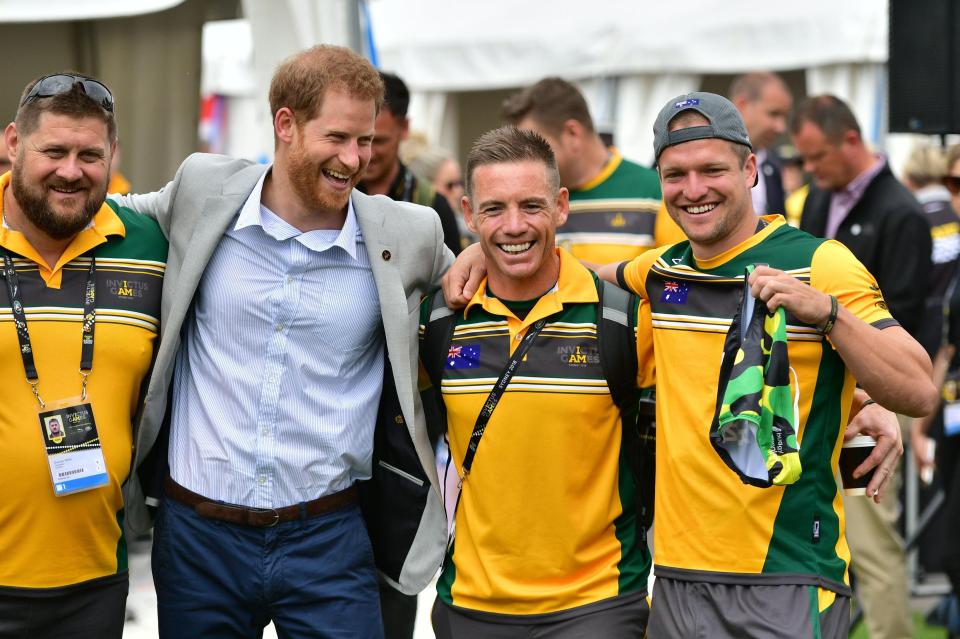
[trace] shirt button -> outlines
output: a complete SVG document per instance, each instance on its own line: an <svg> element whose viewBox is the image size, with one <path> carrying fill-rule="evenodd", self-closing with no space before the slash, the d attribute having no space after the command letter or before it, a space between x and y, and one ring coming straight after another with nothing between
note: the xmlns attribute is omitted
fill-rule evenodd
<svg viewBox="0 0 960 639"><path fill-rule="evenodd" d="M266 436L267 435L269 435L269 428L266 428L266 427L262 429L261 433Z"/></svg>
<svg viewBox="0 0 960 639"><path fill-rule="evenodd" d="M274 376L270 376L267 381L271 384L276 383L276 377Z"/></svg>
<svg viewBox="0 0 960 639"><path fill-rule="evenodd" d="M382 253L382 259L388 262L391 258L391 252L388 250L384 250Z"/></svg>
<svg viewBox="0 0 960 639"><path fill-rule="evenodd" d="M285 328L283 324L277 324L276 327L276 331L278 332L282 332L284 329Z"/></svg>
<svg viewBox="0 0 960 639"><path fill-rule="evenodd" d="M288 275L286 279L286 282L289 284L293 283L295 278L291 275Z"/></svg>
<svg viewBox="0 0 960 639"><path fill-rule="evenodd" d="M264 476L260 476L258 479L258 484L260 485L264 485L266 482L266 477Z"/></svg>
<svg viewBox="0 0 960 639"><path fill-rule="evenodd" d="M520 341L522 338L522 334L519 333L515 335L515 340Z"/></svg>

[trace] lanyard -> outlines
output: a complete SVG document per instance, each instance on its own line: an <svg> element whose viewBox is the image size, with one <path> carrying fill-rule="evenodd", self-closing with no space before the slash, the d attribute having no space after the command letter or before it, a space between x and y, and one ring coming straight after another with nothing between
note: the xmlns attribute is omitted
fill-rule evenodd
<svg viewBox="0 0 960 639"><path fill-rule="evenodd" d="M516 349L491 390L478 416L462 463L457 496L453 511L454 523L462 494L463 482L470 473L477 449L492 414L513 376L531 345L546 323L546 317L534 323L526 334L520 345ZM454 533L448 536L447 545L448 551L454 540ZM444 476L444 486L446 486L446 470ZM448 457L448 468L450 462Z"/></svg>
<svg viewBox="0 0 960 639"><path fill-rule="evenodd" d="M463 461L460 483L469 475L478 446L492 414L524 356L547 321L545 318L537 321L531 327L505 367L494 385L477 418Z"/></svg>
<svg viewBox="0 0 960 639"><path fill-rule="evenodd" d="M38 392L39 377L35 365L32 345L27 325L19 281L10 253L4 249L4 274L27 381L41 408L45 407L45 403L41 398ZM91 260L84 292L84 305L82 327L82 341L80 371L82 378L81 399L86 399L86 391L88 378L92 371L94 347L95 309L96 292L95 285L95 257L91 255Z"/></svg>

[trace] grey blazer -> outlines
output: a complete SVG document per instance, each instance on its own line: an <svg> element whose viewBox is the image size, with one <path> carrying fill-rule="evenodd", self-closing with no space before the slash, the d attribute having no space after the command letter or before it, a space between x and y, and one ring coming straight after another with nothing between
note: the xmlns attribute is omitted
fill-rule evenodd
<svg viewBox="0 0 960 639"><path fill-rule="evenodd" d="M388 362L374 451L374 478L363 490L363 501L378 566L387 579L409 595L424 589L441 564L446 538L446 526L433 452L428 440L422 403L417 392L419 303L423 295L439 286L441 276L452 263L454 255L445 247L439 217L428 208L353 191L352 199L369 255L380 301ZM144 531L151 525L151 514L146 505L157 505L160 477L165 474L168 394L183 326L205 267L227 228L267 167L216 155L193 154L182 163L173 180L160 191L146 195L110 196L119 204L156 218L170 243L162 296L160 344L134 431L134 465L125 487L126 519L133 530Z"/></svg>

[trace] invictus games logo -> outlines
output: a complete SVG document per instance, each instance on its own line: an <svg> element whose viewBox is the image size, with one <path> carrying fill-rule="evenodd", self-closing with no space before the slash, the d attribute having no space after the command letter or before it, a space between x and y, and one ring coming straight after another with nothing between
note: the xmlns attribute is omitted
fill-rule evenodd
<svg viewBox="0 0 960 639"><path fill-rule="evenodd" d="M120 298L127 299L142 298L149 289L149 285L145 282L135 280L117 279L107 279L106 284L110 293Z"/></svg>
<svg viewBox="0 0 960 639"><path fill-rule="evenodd" d="M557 353L560 360L569 366L576 367L584 367L590 364L599 364L600 360L599 355L599 349L596 347L587 347L578 345L576 346L561 346L557 348Z"/></svg>

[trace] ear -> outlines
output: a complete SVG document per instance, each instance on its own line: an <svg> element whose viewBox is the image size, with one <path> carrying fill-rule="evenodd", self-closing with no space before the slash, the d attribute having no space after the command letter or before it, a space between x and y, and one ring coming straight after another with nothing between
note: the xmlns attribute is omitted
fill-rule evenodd
<svg viewBox="0 0 960 639"><path fill-rule="evenodd" d="M578 121L574 119L569 119L564 122L561 132L561 138L568 137L579 141L585 137L585 131L583 125Z"/></svg>
<svg viewBox="0 0 960 639"><path fill-rule="evenodd" d="M854 130L846 130L843 134L841 139L842 143L851 146L863 146L864 143L860 135Z"/></svg>
<svg viewBox="0 0 960 639"><path fill-rule="evenodd" d="M461 207L465 223L468 229L475 234L479 234L475 222L474 213L472 209L469 197L465 194L461 199Z"/></svg>
<svg viewBox="0 0 960 639"><path fill-rule="evenodd" d="M401 123L401 127L400 140L402 141L407 139L409 134L409 118L404 117Z"/></svg>
<svg viewBox="0 0 960 639"><path fill-rule="evenodd" d="M281 107L276 113L274 117L274 128L276 138L286 144L291 144L295 137L298 129L298 125L294 114L290 108L286 107Z"/></svg>
<svg viewBox="0 0 960 639"><path fill-rule="evenodd" d="M569 213L569 192L567 188L561 187L558 192L557 199L557 218L556 222L558 227L563 225L566 221Z"/></svg>
<svg viewBox="0 0 960 639"><path fill-rule="evenodd" d="M18 146L20 142L20 137L14 122L11 122L6 128L4 132L4 140L11 163L16 158L18 151Z"/></svg>
<svg viewBox="0 0 960 639"><path fill-rule="evenodd" d="M747 184L748 189L752 189L756 184L758 180L758 176L757 159L755 153L750 153L745 163L744 168L745 179Z"/></svg>

